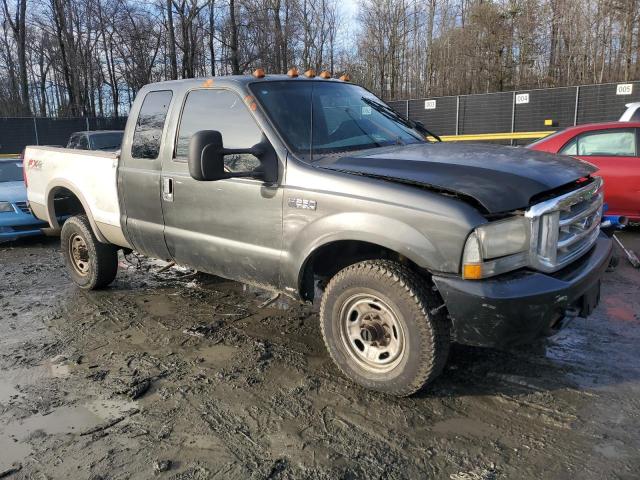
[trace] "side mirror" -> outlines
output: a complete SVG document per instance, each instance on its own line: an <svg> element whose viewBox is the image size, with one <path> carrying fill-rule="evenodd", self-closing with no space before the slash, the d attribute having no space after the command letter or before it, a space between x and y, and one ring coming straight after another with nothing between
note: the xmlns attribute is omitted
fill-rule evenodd
<svg viewBox="0 0 640 480"><path fill-rule="evenodd" d="M246 177L259 178L269 183L275 183L277 179L277 158L274 150L266 139L250 148L246 149L227 149L223 147L222 135L219 131L207 130L201 130L192 135L189 145L188 167L191 177L200 181L213 181L222 179ZM235 154L252 154L260 161L260 166L253 171L245 172L230 172L225 169L224 156Z"/></svg>
<svg viewBox="0 0 640 480"><path fill-rule="evenodd" d="M189 144L188 166L191 177L197 180L202 181L217 180L225 178L223 145L221 132L210 130L199 131L192 135Z"/></svg>

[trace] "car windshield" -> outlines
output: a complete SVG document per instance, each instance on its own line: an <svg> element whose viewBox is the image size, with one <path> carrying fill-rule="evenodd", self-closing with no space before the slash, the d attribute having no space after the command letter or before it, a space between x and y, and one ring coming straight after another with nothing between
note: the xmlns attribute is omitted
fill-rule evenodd
<svg viewBox="0 0 640 480"><path fill-rule="evenodd" d="M8 161L10 162L0 162L0 182L10 182L21 181L23 180L22 163L20 162Z"/></svg>
<svg viewBox="0 0 640 480"><path fill-rule="evenodd" d="M120 148L122 142L123 132L106 132L104 133L93 133L91 136L92 149L99 150L116 150Z"/></svg>
<svg viewBox="0 0 640 480"><path fill-rule="evenodd" d="M368 91L356 85L323 81L317 82L285 80L255 83L250 87L254 95L291 149L300 154L318 155L366 149L392 145L400 145L425 142L424 137L415 129L413 125Z"/></svg>

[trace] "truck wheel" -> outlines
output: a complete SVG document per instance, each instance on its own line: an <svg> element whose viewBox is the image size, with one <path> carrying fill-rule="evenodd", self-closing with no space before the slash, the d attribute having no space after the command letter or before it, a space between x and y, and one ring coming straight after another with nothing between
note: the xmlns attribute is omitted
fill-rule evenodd
<svg viewBox="0 0 640 480"><path fill-rule="evenodd" d="M86 215L77 215L66 220L63 225L61 233L61 246L66 265L73 281L81 288L90 290L104 287L110 284L116 276L118 267L117 248L112 245L99 242L93 232L89 221Z"/></svg>
<svg viewBox="0 0 640 480"><path fill-rule="evenodd" d="M347 377L367 388L399 396L411 395L436 378L442 371L447 360L450 342L450 328L444 309L437 309L443 304L438 296L410 269L396 262L383 260L359 262L340 271L330 280L322 299L320 313L322 334L329 353L338 367Z"/></svg>

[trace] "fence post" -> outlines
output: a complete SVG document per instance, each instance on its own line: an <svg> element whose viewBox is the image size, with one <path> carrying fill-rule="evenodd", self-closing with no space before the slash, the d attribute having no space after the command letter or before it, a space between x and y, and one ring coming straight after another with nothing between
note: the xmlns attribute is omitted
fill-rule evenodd
<svg viewBox="0 0 640 480"><path fill-rule="evenodd" d="M579 102L580 86L577 86L576 89L575 103L574 116L574 126L577 125L578 109Z"/></svg>
<svg viewBox="0 0 640 480"><path fill-rule="evenodd" d="M36 117L32 117L34 126L34 131L35 135L36 145L39 145L39 139L37 127Z"/></svg>
<svg viewBox="0 0 640 480"><path fill-rule="evenodd" d="M459 135L459 117L460 101L460 97L458 94L456 97L456 121L455 134L456 136Z"/></svg>
<svg viewBox="0 0 640 480"><path fill-rule="evenodd" d="M511 127L511 133L514 133L515 127L515 118L516 98L516 91L513 91L512 100L512 106ZM510 141L510 145L513 146L514 142L513 137Z"/></svg>
<svg viewBox="0 0 640 480"><path fill-rule="evenodd" d="M409 119L409 99L407 99L406 102L406 118Z"/></svg>

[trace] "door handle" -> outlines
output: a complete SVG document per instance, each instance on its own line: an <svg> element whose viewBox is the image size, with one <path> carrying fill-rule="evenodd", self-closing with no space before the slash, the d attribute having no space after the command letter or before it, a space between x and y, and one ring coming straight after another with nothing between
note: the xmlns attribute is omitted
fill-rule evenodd
<svg viewBox="0 0 640 480"><path fill-rule="evenodd" d="M162 196L163 200L169 202L173 202L173 178L168 177L164 177L163 180Z"/></svg>

